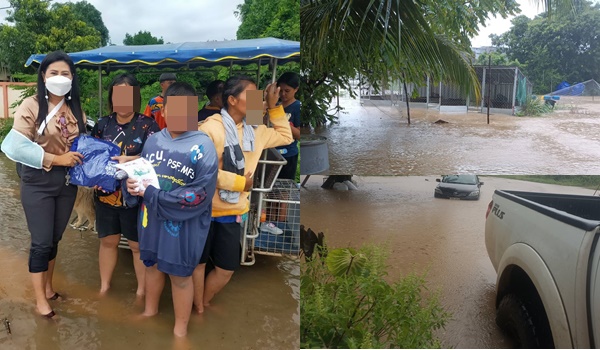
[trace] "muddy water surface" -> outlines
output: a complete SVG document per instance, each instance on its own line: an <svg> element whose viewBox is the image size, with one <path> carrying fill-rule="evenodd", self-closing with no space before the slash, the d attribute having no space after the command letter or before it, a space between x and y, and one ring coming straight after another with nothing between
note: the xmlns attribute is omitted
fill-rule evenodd
<svg viewBox="0 0 600 350"><path fill-rule="evenodd" d="M11 336L0 323L0 349L155 349L185 348L202 349L297 349L299 345L299 264L297 259L258 256L255 266L240 268L228 285L203 315L191 315L188 340L175 342L172 335L174 319L169 282L162 295L159 315L152 319L140 321L135 318L143 309L135 300L136 283L129 251L120 249L119 260L113 279L113 288L107 297L98 298L99 282L97 254L99 241L95 234L67 229L60 244L55 277L55 289L65 296L67 300L50 302L59 316L57 321L48 321L36 314L33 291L27 268L29 237L22 208L19 199L19 188L14 163L0 155L0 267L0 321L7 317L11 324Z"/></svg>
<svg viewBox="0 0 600 350"><path fill-rule="evenodd" d="M411 272L424 273L431 289L440 290L442 305L453 314L444 331L437 332L444 347L467 348L505 348L514 345L499 330L495 324L495 293L496 273L488 257L484 240L485 212L495 189L584 194L593 195L593 190L534 183L490 177L484 177L480 201L459 201L433 198L436 176L420 177L356 177L359 190L343 192L321 189L322 177L313 176L302 191L301 223L317 232L324 232L327 243L332 247L359 246L366 243L387 244L390 254L389 260L391 280Z"/></svg>
<svg viewBox="0 0 600 350"><path fill-rule="evenodd" d="M500 114L492 114L490 126L486 124L486 115L476 112L465 114L448 113L440 114L436 109L411 108L411 125L408 126L405 105L400 109L389 102L363 100L364 106L358 100L340 99L340 105L346 109L339 116L339 123L312 131L328 138L330 169L329 174L386 175L421 175L443 173L518 174L600 174L600 164L596 161L600 156L600 105L597 101L575 101L573 109L568 109L566 101L561 110L543 117L518 117ZM433 124L440 119L446 120L448 124Z"/></svg>

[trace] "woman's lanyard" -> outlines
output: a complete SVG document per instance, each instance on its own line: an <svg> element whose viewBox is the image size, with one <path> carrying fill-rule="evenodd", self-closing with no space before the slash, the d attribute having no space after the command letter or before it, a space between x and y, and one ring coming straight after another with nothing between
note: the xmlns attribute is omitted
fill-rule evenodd
<svg viewBox="0 0 600 350"><path fill-rule="evenodd" d="M38 135L40 136L42 135L44 130L49 123L50 121L62 106L64 103L64 97L52 110L47 116L40 126L38 130Z"/></svg>

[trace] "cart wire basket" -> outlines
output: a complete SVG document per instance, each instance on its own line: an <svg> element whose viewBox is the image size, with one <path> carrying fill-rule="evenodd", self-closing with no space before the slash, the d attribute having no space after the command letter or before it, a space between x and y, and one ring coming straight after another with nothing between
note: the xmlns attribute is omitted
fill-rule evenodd
<svg viewBox="0 0 600 350"><path fill-rule="evenodd" d="M245 225L244 236L242 240L242 255L241 264L247 266L255 264L255 254L278 256L288 255L299 256L300 191L297 185L293 180L277 179L281 169L287 162L276 149L267 149L259 161L254 187L251 193L249 215Z"/></svg>

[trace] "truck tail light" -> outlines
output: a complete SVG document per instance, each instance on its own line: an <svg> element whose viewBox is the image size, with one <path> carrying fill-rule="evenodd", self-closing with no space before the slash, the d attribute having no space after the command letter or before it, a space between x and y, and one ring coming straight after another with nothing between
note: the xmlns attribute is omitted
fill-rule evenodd
<svg viewBox="0 0 600 350"><path fill-rule="evenodd" d="M493 200L491 201L490 202L487 209L486 216L486 221L490 213L493 206Z"/></svg>

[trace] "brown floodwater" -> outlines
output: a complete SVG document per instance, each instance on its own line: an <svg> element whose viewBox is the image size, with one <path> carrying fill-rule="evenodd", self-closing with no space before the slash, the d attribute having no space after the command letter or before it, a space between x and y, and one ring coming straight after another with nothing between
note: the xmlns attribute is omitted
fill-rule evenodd
<svg viewBox="0 0 600 350"><path fill-rule="evenodd" d="M19 186L14 164L0 153L0 267L0 321L8 318L12 334L7 333L4 322L0 323L0 349L122 349L159 349L182 348L207 349L299 349L299 259L259 256L254 266L240 268L226 288L214 299L213 304L203 315L192 314L187 340L176 342L172 334L174 316L168 280L161 299L159 314L151 319L136 320L143 307L135 302L136 282L129 250L119 250L119 261L113 278L112 289L106 297L99 298L98 237L89 231L81 232L67 228L60 245L55 274L55 289L65 296L65 301L50 302L59 317L55 322L46 320L36 314L34 296L27 267L29 243L29 235L19 197Z"/></svg>
<svg viewBox="0 0 600 350"><path fill-rule="evenodd" d="M412 272L425 273L428 286L431 290L440 291L442 305L453 315L445 328L437 333L443 347L462 348L506 348L514 346L495 325L495 293L496 273L487 255L484 238L485 212L495 189L584 194L593 195L594 190L526 182L492 177L482 177L481 199L477 201L461 201L433 198L436 176L414 177L354 177L358 184L358 190L350 191L325 190L320 187L324 177L313 175L302 190L301 223L317 232L324 232L327 244L331 247L357 247L367 243L386 245L389 252L390 281Z"/></svg>
<svg viewBox="0 0 600 350"><path fill-rule="evenodd" d="M311 131L328 139L330 168L328 174L387 175L417 175L453 173L506 174L571 174L576 175L600 173L600 120L600 101L582 101L571 102L563 101L556 112L542 117L519 117L501 114L490 115L490 125L486 124L486 114L475 112L465 113L440 113L436 109L411 108L411 125L408 125L405 106L397 107L386 101L363 100L363 105L357 100L342 98L339 104L346 109L339 114L339 122ZM444 124L434 124L439 119L449 122Z"/></svg>

